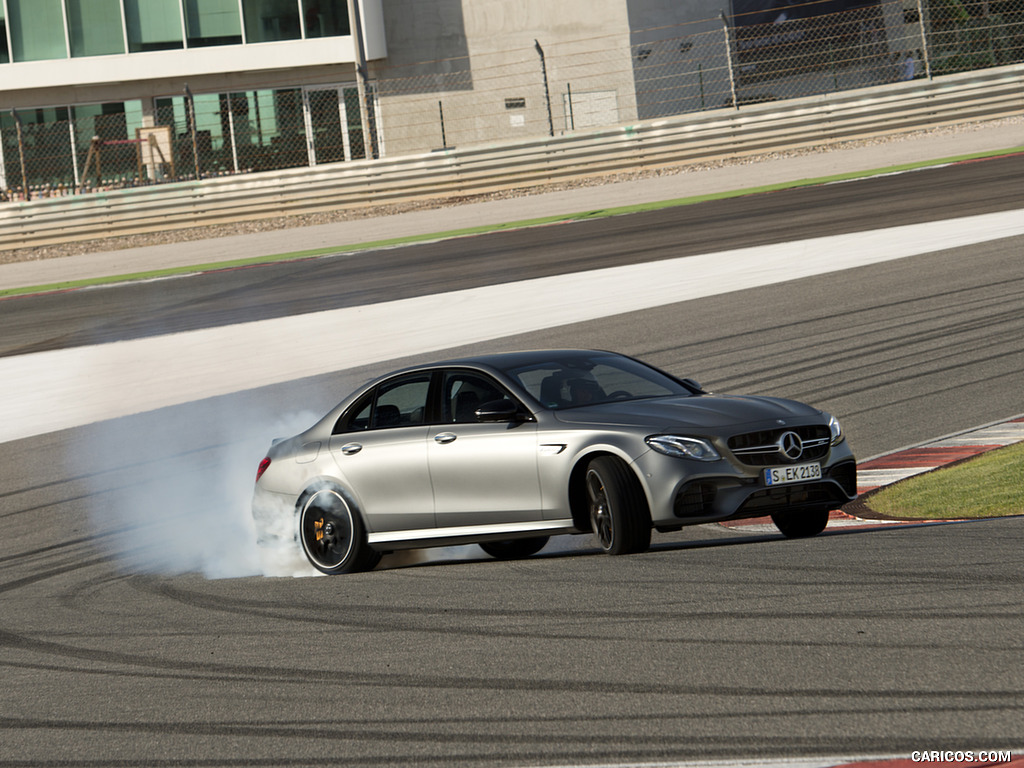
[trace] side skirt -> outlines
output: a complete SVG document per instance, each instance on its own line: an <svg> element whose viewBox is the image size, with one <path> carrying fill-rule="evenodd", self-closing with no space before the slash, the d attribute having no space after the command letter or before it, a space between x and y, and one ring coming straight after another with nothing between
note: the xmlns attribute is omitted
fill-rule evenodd
<svg viewBox="0 0 1024 768"><path fill-rule="evenodd" d="M367 538L369 545L375 549L386 550L431 547L509 539L526 538L533 536L580 533L571 519L567 519L438 528L370 533Z"/></svg>

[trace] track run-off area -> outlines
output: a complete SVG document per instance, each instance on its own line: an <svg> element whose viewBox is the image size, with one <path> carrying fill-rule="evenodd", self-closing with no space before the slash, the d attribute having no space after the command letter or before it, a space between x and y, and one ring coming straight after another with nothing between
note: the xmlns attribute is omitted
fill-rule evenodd
<svg viewBox="0 0 1024 768"><path fill-rule="evenodd" d="M872 530L836 529L808 541L711 525L655 536L650 553L618 558L601 556L589 537L560 537L528 561L497 562L471 547L385 559L375 572L314 579L300 559L257 554L246 513L256 465L270 439L302 429L364 379L406 363L469 352L534 347L599 347L634 355L719 392L769 394L806 400L840 416L855 452L864 458L1024 413L1024 156L1015 156L610 218L315 259L1 301L0 504L0 766L348 765L520 766L804 758L1012 749L1024 743L1022 564L1023 527L1020 518Z"/></svg>

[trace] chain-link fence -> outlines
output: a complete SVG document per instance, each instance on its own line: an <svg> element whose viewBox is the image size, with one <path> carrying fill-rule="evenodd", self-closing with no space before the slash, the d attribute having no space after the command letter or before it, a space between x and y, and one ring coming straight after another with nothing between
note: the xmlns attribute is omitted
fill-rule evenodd
<svg viewBox="0 0 1024 768"><path fill-rule="evenodd" d="M1024 62L1024 0L866 0L853 9L835 13L833 0L814 0L778 9L711 18L686 24L576 40L536 40L530 47L478 52L464 57L399 66L370 62L367 81L331 84L224 93L183 93L153 100L21 110L0 115L0 196L8 201L211 176L299 167L560 134L667 116L795 98Z"/></svg>

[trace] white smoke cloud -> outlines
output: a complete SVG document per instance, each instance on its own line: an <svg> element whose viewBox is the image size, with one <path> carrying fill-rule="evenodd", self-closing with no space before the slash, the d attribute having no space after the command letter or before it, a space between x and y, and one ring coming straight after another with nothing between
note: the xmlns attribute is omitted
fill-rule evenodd
<svg viewBox="0 0 1024 768"><path fill-rule="evenodd" d="M258 547L250 509L256 469L273 438L290 436L311 426L320 414L298 413L261 421L258 407L249 411L232 398L230 406L223 399L121 419L100 422L84 429L87 450L81 461L91 465L98 458L110 467L103 471L84 471L93 486L88 498L90 523L121 567L132 572L171 574L196 572L212 579L252 576L317 576L297 546ZM283 510L282 521L290 520L290 510Z"/></svg>

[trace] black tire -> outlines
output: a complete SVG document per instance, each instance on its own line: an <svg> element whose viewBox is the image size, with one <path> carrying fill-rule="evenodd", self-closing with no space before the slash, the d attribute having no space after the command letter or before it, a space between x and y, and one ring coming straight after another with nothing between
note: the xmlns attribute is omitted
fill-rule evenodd
<svg viewBox="0 0 1024 768"><path fill-rule="evenodd" d="M304 498L300 508L299 525L299 537L305 555L314 568L326 574L340 574L370 570L379 562L381 555L367 545L365 529L359 515L337 489L325 488L313 492Z"/></svg>
<svg viewBox="0 0 1024 768"><path fill-rule="evenodd" d="M802 512L783 512L770 515L772 521L781 533L788 538L803 538L812 537L822 532L826 528L829 518L829 510L824 511Z"/></svg>
<svg viewBox="0 0 1024 768"><path fill-rule="evenodd" d="M528 557L540 551L548 542L549 536L542 536L520 539L483 542L479 544L485 553L499 560L514 560Z"/></svg>
<svg viewBox="0 0 1024 768"><path fill-rule="evenodd" d="M635 475L618 459L607 455L593 459L589 464L585 475L586 497L592 528L603 551L612 555L617 555L641 552L649 548L651 536L651 522L645 496Z"/></svg>

